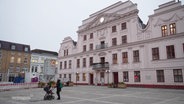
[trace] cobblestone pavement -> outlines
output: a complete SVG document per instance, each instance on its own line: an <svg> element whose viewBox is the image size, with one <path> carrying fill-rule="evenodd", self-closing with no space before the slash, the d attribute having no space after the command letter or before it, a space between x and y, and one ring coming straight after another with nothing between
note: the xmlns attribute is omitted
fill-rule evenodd
<svg viewBox="0 0 184 104"><path fill-rule="evenodd" d="M98 86L75 86L71 87L64 87L62 92L61 95L61 100L56 100L56 99L48 101L43 100L43 97L45 93L41 88L30 89L26 89L9 91L0 92L0 104L184 104L184 90L168 89L161 89L141 88L130 88L122 89L110 88ZM56 98L56 94L54 94L55 96Z"/></svg>

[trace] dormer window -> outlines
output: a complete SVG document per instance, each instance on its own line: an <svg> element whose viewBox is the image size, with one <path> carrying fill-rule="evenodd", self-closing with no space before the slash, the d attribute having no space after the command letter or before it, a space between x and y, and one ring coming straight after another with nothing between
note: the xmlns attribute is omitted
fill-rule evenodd
<svg viewBox="0 0 184 104"><path fill-rule="evenodd" d="M163 37L168 35L167 30L167 25L163 25L162 27L161 25L162 35Z"/></svg>
<svg viewBox="0 0 184 104"><path fill-rule="evenodd" d="M172 35L176 34L176 27L175 23L173 23L169 25L170 29L170 34Z"/></svg>
<svg viewBox="0 0 184 104"><path fill-rule="evenodd" d="M11 45L11 50L15 50L16 46L15 45Z"/></svg>

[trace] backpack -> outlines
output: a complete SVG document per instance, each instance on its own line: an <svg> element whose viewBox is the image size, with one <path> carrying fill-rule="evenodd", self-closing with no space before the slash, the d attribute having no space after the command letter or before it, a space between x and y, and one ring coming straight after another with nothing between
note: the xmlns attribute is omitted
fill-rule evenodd
<svg viewBox="0 0 184 104"><path fill-rule="evenodd" d="M59 83L59 88L63 88L63 87L62 83Z"/></svg>

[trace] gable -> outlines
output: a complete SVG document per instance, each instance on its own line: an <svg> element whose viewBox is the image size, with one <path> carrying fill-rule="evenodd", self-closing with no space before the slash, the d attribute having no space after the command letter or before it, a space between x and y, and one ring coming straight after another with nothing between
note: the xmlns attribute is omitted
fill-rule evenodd
<svg viewBox="0 0 184 104"><path fill-rule="evenodd" d="M88 24L86 27L87 28L91 28L104 24L112 21L121 17L120 14L108 13L106 13L98 16L89 23Z"/></svg>

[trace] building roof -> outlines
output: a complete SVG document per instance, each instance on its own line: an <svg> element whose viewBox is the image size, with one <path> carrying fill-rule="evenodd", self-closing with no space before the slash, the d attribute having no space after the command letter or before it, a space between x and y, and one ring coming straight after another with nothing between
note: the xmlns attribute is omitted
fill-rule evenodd
<svg viewBox="0 0 184 104"><path fill-rule="evenodd" d="M32 53L45 54L49 54L53 55L58 56L58 53L53 51L44 50L38 49L33 49L35 50L31 50L31 54Z"/></svg>
<svg viewBox="0 0 184 104"><path fill-rule="evenodd" d="M11 42L0 40L0 49L4 50L13 51L26 52L28 52L29 54L30 50L30 45L23 44ZM12 47L12 46L14 46L13 50ZM27 50L24 49L27 48Z"/></svg>

